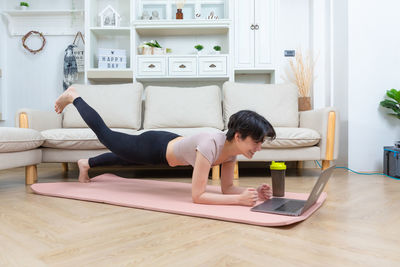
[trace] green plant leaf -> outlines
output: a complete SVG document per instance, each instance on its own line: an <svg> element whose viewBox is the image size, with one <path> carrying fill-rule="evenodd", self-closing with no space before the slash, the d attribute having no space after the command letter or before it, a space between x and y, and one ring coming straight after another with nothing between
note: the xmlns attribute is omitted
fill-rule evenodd
<svg viewBox="0 0 400 267"><path fill-rule="evenodd" d="M398 102L396 103L400 103L400 91L399 91L395 89L390 89L392 90L388 90L386 94L387 94L387 96L395 100L396 101Z"/></svg>
<svg viewBox="0 0 400 267"><path fill-rule="evenodd" d="M400 109L398 105L399 104L391 100L387 100L387 99L382 101L381 100L380 105L383 107L391 109L395 112L398 113L400 113Z"/></svg>

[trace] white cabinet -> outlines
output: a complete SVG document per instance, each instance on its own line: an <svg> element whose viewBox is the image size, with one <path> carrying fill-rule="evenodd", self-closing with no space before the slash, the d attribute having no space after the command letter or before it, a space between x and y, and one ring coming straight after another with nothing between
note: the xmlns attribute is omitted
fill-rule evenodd
<svg viewBox="0 0 400 267"><path fill-rule="evenodd" d="M226 64L227 66L226 56L208 56L210 57L205 56L201 56L200 58L199 56L199 76L223 76L227 75L227 69Z"/></svg>
<svg viewBox="0 0 400 267"><path fill-rule="evenodd" d="M197 67L196 56L190 56L186 57L169 57L168 62L169 60L169 75L172 76L196 76L197 74Z"/></svg>
<svg viewBox="0 0 400 267"><path fill-rule="evenodd" d="M154 56L139 56L138 59L138 75L141 76L165 76L167 72L166 71L166 58L163 56L158 57Z"/></svg>
<svg viewBox="0 0 400 267"><path fill-rule="evenodd" d="M276 22L276 0L249 0L245 1L241 0L235 0L234 12L235 48L235 69L269 69L273 67L273 58Z"/></svg>

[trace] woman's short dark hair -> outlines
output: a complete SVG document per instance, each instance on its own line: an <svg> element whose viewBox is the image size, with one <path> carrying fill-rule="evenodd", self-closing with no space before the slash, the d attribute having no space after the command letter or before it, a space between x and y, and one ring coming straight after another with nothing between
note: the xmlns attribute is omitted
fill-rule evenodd
<svg viewBox="0 0 400 267"><path fill-rule="evenodd" d="M271 139L275 139L276 135L275 131L273 127L264 117L257 113L253 111L247 110L242 110L232 115L229 119L228 126L228 131L226 134L227 138L226 139L230 142L234 137L235 133L239 133L241 138L241 139L245 139L248 135L257 142L263 142L266 136Z"/></svg>

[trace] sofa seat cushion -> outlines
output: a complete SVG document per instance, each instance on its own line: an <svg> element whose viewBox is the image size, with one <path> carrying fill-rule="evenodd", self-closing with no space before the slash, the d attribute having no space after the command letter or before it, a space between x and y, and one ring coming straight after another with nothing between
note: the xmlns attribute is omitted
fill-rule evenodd
<svg viewBox="0 0 400 267"><path fill-rule="evenodd" d="M94 132L88 128L63 128L61 129L54 129L46 130L41 132L42 136L45 138L45 142L43 143L43 147L53 148L72 149L78 150L89 149L103 149L106 147L102 144L101 144ZM137 130L116 128L110 128L114 131L130 134L137 134Z"/></svg>
<svg viewBox="0 0 400 267"><path fill-rule="evenodd" d="M108 127L113 128L139 129L141 126L142 97L143 87L141 83L131 83L129 84L92 85L76 84L72 85L87 103L98 112ZM77 110L73 105L69 105L64 109L62 127L65 128L86 128L87 124L83 120Z"/></svg>
<svg viewBox="0 0 400 267"><path fill-rule="evenodd" d="M144 129L167 128L184 128L211 127L223 130L222 106L221 101L221 91L218 86L212 85L213 86L193 87L170 87L148 86L145 90L145 104Z"/></svg>
<svg viewBox="0 0 400 267"><path fill-rule="evenodd" d="M145 129L138 131L139 134L144 132L153 130L158 131L166 131L170 132L183 136L189 136L200 133L205 133L203 132L210 133L217 133L222 131L220 130L215 128L207 127L201 127L197 128L165 128L159 129L161 128L153 129Z"/></svg>
<svg viewBox="0 0 400 267"><path fill-rule="evenodd" d="M0 153L11 152L16 152L29 150L34 149L42 145L44 141L44 139L40 132L32 129L21 128L7 127L0 127Z"/></svg>
<svg viewBox="0 0 400 267"><path fill-rule="evenodd" d="M280 149L289 148L306 147L313 146L319 143L321 138L320 134L316 131L312 129L304 128L280 127L275 127L276 139L271 142L267 140L263 143L262 148L282 148Z"/></svg>

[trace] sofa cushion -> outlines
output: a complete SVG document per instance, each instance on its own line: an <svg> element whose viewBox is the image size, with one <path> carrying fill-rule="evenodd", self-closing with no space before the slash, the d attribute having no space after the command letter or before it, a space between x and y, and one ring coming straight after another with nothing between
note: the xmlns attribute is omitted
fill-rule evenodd
<svg viewBox="0 0 400 267"><path fill-rule="evenodd" d="M313 129L303 128L281 127L275 127L276 137L273 141L265 141L262 146L264 148L287 148L304 147L313 146L319 143L321 137L319 133Z"/></svg>
<svg viewBox="0 0 400 267"><path fill-rule="evenodd" d="M229 82L225 82L223 86L223 103L225 127L226 129L231 115L241 110L251 110L256 112L263 116L275 127L298 127L299 123L298 102L298 95L296 87L289 84L246 84Z"/></svg>
<svg viewBox="0 0 400 267"><path fill-rule="evenodd" d="M0 127L0 153L9 152L15 152L24 151L36 148L43 144L44 139L40 132L32 129L21 128L7 127Z"/></svg>
<svg viewBox="0 0 400 267"><path fill-rule="evenodd" d="M173 128L153 129L145 129L138 131L138 134L152 130L159 130L171 132L182 136L189 136L194 135L200 133L217 133L222 131L220 130L215 128L205 127L200 127L196 128Z"/></svg>
<svg viewBox="0 0 400 267"><path fill-rule="evenodd" d="M65 128L61 129L54 129L46 130L41 132L42 136L47 140L43 143L43 147L53 148L72 149L76 150L93 149L102 149L106 147L100 142L95 134L91 129L87 128ZM131 134L137 134L137 130L127 129L112 128L112 130L119 132Z"/></svg>
<svg viewBox="0 0 400 267"><path fill-rule="evenodd" d="M144 129L165 128L184 128L207 127L211 127L219 129L223 129L222 109L220 88L216 86L193 87L189 88L177 87L166 87L148 86L145 90L145 106Z"/></svg>
<svg viewBox="0 0 400 267"><path fill-rule="evenodd" d="M139 129L141 126L141 104L143 88L142 84L138 83L134 83L132 84L93 85L89 85L77 84L73 85L85 101L98 112L105 122L108 127ZM83 120L76 109L73 105L69 105L64 109L63 124L63 128L83 128L87 127L86 123Z"/></svg>

